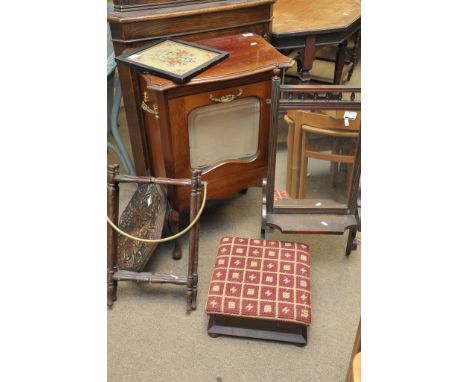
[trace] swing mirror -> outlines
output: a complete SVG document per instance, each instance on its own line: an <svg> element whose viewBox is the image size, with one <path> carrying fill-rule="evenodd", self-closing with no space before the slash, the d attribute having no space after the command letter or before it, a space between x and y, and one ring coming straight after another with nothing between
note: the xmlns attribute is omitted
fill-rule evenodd
<svg viewBox="0 0 468 382"><path fill-rule="evenodd" d="M360 88L351 88L340 86L314 86L310 85L296 86L282 85L276 109L277 119L273 118L272 135L270 143L275 152L273 171L268 180L269 186L273 175L273 188L270 195L272 202L272 212L278 213L291 212L323 212L346 213L350 210L359 190L360 164L360 132L361 122L360 99Z"/></svg>

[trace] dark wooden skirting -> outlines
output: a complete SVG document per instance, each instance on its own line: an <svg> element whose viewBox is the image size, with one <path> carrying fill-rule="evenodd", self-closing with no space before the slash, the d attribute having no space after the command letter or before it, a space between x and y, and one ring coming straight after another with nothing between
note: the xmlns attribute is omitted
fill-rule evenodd
<svg viewBox="0 0 468 382"><path fill-rule="evenodd" d="M216 337L220 335L268 340L282 342L292 343L301 346L307 345L307 326L290 322L285 322L252 318L236 317L217 315L210 315L207 332L212 337Z"/></svg>

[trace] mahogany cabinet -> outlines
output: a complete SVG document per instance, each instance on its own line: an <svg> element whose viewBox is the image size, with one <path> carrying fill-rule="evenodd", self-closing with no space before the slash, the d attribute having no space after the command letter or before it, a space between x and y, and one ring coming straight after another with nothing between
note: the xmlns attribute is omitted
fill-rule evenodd
<svg viewBox="0 0 468 382"><path fill-rule="evenodd" d="M208 182L208 199L224 199L248 187L259 186L267 173L271 86L272 69L291 67L291 59L282 55L260 36L250 33L245 33L227 37L219 37L195 41L199 44L228 51L230 56L181 86L167 79L143 72L130 64L131 70L136 72L139 88L138 98L144 126L144 136L147 143L150 172L154 177L189 178L193 168L202 169L202 179ZM173 209L179 213L189 208L190 189L170 188L168 197Z"/></svg>
<svg viewBox="0 0 468 382"><path fill-rule="evenodd" d="M271 37L271 28L274 0L233 0L211 1L182 0L178 1L146 0L114 0L114 11L108 15L108 21L110 26L115 53L119 55L128 50L161 38L170 36L189 41L193 41L203 38L231 35L250 32L255 33L267 39ZM151 175L149 150L144 131L142 112L140 108L140 99L139 79L129 67L119 63L118 71L122 87L124 103L135 167L137 175Z"/></svg>

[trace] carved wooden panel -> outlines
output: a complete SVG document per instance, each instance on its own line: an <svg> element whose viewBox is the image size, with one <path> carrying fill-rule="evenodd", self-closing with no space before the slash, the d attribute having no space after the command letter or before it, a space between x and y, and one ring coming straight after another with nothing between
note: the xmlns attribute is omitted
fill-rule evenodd
<svg viewBox="0 0 468 382"><path fill-rule="evenodd" d="M167 209L167 200L160 185L154 184L140 184L138 188L120 217L119 227L124 231L134 236L149 239L159 239L161 236ZM133 271L140 271L144 268L152 254L158 245L133 240L123 236L119 235L118 240L118 268Z"/></svg>

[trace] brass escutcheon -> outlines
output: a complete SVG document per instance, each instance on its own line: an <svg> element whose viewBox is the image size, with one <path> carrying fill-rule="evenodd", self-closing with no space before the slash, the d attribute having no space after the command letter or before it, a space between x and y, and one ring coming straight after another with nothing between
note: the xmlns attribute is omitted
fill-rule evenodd
<svg viewBox="0 0 468 382"><path fill-rule="evenodd" d="M209 99L214 102L216 102L225 103L230 102L238 98L243 94L243 90L240 88L238 89L238 93L237 95L231 94L225 95L220 97L216 97L212 94L209 95Z"/></svg>

